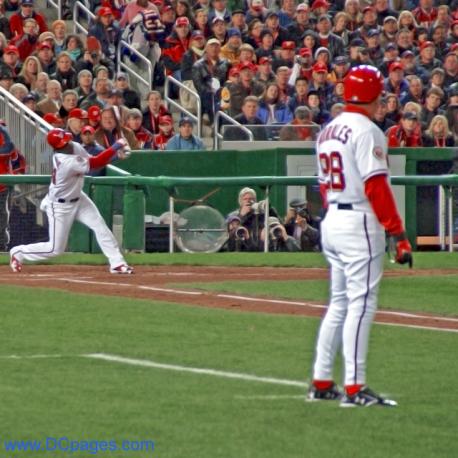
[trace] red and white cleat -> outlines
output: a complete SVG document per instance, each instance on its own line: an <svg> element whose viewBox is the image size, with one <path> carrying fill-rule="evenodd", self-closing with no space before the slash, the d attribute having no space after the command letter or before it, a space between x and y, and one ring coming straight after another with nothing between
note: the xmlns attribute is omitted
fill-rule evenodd
<svg viewBox="0 0 458 458"><path fill-rule="evenodd" d="M134 273L134 269L125 263L114 268L110 268L110 273L115 274L132 274Z"/></svg>
<svg viewBox="0 0 458 458"><path fill-rule="evenodd" d="M11 255L10 262L10 266L13 272L16 273L20 273L22 270L22 263L13 255Z"/></svg>

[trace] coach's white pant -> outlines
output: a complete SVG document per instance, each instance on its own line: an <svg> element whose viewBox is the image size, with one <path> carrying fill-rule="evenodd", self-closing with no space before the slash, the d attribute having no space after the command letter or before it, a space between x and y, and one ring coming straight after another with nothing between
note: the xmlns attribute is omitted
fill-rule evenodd
<svg viewBox="0 0 458 458"><path fill-rule="evenodd" d="M39 261L48 259L61 254L65 251L70 230L74 221L78 221L90 228L94 232L97 241L102 251L109 261L111 267L113 268L125 263L124 258L119 249L117 242L112 233L107 226L96 206L85 193L81 193L81 196L77 202L71 203L63 203L53 202L49 200L48 195L43 199L40 208L47 213L49 228L49 241L45 242L16 246L11 250L11 254L15 256L21 263L23 260L32 261Z"/></svg>
<svg viewBox="0 0 458 458"><path fill-rule="evenodd" d="M320 328L317 345L316 361L314 367L314 380L333 380L333 364L337 351L342 343L345 368L344 385L366 384L366 364L370 327L376 311L378 290L383 271L383 260L385 249L385 236L383 228L373 213L353 210L339 210L336 205L331 205L321 226L323 251L330 265L331 271L330 301L328 309Z"/></svg>

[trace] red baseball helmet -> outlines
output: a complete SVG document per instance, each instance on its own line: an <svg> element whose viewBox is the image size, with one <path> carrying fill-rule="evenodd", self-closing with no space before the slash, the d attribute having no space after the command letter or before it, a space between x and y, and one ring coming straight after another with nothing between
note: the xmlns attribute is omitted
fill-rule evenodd
<svg viewBox="0 0 458 458"><path fill-rule="evenodd" d="M90 106L87 111L88 119L92 121L99 121L101 116L101 109L99 106L95 105L91 106Z"/></svg>
<svg viewBox="0 0 458 458"><path fill-rule="evenodd" d="M344 100L349 103L354 103L358 104L363 103L369 103L377 99L384 89L384 83L383 76L377 68L369 65L360 65L351 69L344 78Z"/></svg>
<svg viewBox="0 0 458 458"><path fill-rule="evenodd" d="M64 147L73 139L73 135L69 132L68 132L60 128L56 128L49 131L47 135L47 140L49 145L55 149L60 149Z"/></svg>

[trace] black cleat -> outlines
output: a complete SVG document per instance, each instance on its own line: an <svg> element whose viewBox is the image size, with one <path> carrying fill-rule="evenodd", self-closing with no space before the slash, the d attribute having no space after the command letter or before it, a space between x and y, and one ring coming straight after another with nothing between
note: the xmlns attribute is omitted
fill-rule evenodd
<svg viewBox="0 0 458 458"><path fill-rule="evenodd" d="M333 384L330 388L321 390L312 385L308 392L306 397L306 401L309 402L328 400L337 400L341 399L343 394L338 388L336 384Z"/></svg>
<svg viewBox="0 0 458 458"><path fill-rule="evenodd" d="M397 402L393 400L385 398L377 394L367 387L363 387L360 391L355 394L351 396L346 394L342 399L340 405L342 407L368 407L376 405L386 406L393 407L397 406Z"/></svg>

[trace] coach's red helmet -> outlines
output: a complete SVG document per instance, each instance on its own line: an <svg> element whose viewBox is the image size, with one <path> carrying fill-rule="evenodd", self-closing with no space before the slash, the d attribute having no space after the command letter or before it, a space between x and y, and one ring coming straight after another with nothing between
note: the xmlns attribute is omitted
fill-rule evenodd
<svg viewBox="0 0 458 458"><path fill-rule="evenodd" d="M381 72L375 67L368 65L360 65L351 69L344 78L344 100L349 103L354 103L358 104L365 103L369 103L377 99L384 89L384 81Z"/></svg>
<svg viewBox="0 0 458 458"><path fill-rule="evenodd" d="M60 149L64 147L73 139L73 135L71 133L60 128L56 128L49 131L47 135L47 140L49 145L55 149Z"/></svg>

